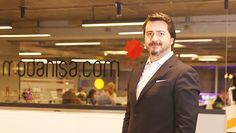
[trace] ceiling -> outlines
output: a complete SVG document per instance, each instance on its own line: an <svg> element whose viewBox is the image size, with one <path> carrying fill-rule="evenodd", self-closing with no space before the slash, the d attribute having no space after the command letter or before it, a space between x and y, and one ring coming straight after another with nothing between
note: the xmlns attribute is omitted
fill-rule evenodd
<svg viewBox="0 0 236 133"><path fill-rule="evenodd" d="M51 37L35 38L0 38L0 40L5 40L11 44L19 46L21 52L41 52L44 54L40 56L23 56L20 58L41 58L58 59L85 58L112 59L116 59L122 62L129 61L129 59L124 55L110 55L104 56L104 50L123 50L127 42L131 39L136 39L143 43L143 36L141 35L120 36L117 32L128 31L142 31L142 26L135 26L91 28L82 28L81 25L85 20L91 20L116 21L145 19L148 14L155 11L161 11L166 13L173 17L176 25L176 28L182 32L177 34L177 39L187 39L210 38L214 40L212 42L198 43L180 43L187 47L183 48L176 48L174 52L178 54L180 53L206 55L219 55L223 57L220 61L225 62L225 47L227 42L228 52L228 62L234 62L236 58L235 52L236 48L236 0L230 0L228 10L224 10L224 4L223 0L159 0L119 0L123 5L122 16L117 17L116 14L115 0L28 0L18 0L0 0L0 24L13 26L13 30L0 30L0 34L19 34L42 33L46 33L51 34ZM79 41L98 41L102 43L98 46L55 46L55 42L77 42ZM21 18L20 6L25 7L25 14L23 18ZM198 62L189 58L184 58L183 60L187 62ZM142 54L142 57L147 57L147 54ZM146 59L144 58L138 58L138 61Z"/></svg>

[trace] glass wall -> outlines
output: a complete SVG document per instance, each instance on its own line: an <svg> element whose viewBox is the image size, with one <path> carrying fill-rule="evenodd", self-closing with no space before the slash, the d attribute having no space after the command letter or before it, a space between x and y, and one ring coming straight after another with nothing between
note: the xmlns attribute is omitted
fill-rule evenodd
<svg viewBox="0 0 236 133"><path fill-rule="evenodd" d="M148 55L143 45L142 25L114 26L90 27L83 24L103 22L111 23L116 22L143 22L148 14L154 11L161 11L172 16L176 26L177 35L174 52L179 59L195 68L198 72L200 76L201 90L201 105L209 104L207 103L216 98L223 90L227 91L232 86L235 73L235 35L236 17L234 7L235 9L236 2L230 1L227 10L223 1L191 1L175 0L170 2L146 0L142 2L124 1L122 9L117 9L112 1L101 1L91 2L79 1L75 3L69 1L62 3L55 2L47 4L36 1L29 3L25 2L27 9L23 17L18 14L10 10L17 10L18 5L15 6L5 3L5 8L0 11L1 14L2 26L7 25L12 26L12 29L0 29L0 59L1 63L0 72L0 102L7 103L62 104L91 105L105 105L126 106L126 94L129 75L133 68L147 61ZM21 36L15 37L5 35L25 35L23 34L42 35L38 37L29 36L25 37ZM131 58L127 52L137 53L137 57ZM138 54L140 45L145 50Z"/></svg>

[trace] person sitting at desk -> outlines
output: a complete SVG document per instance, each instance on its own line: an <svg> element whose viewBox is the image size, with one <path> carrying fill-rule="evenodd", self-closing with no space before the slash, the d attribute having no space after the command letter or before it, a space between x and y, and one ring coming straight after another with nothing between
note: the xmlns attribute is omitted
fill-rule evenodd
<svg viewBox="0 0 236 133"><path fill-rule="evenodd" d="M65 104L81 104L82 103L78 97L76 96L75 89L69 89L69 90L65 92L62 96L62 100L63 98L62 103Z"/></svg>
<svg viewBox="0 0 236 133"><path fill-rule="evenodd" d="M96 99L97 95L97 91L95 89L91 89L91 91L90 89L86 98L86 103L89 104L96 105L96 101L97 103Z"/></svg>
<svg viewBox="0 0 236 133"><path fill-rule="evenodd" d="M213 104L212 105L213 109L223 109L223 108L227 103L227 93L224 89L220 91L219 96L218 94Z"/></svg>

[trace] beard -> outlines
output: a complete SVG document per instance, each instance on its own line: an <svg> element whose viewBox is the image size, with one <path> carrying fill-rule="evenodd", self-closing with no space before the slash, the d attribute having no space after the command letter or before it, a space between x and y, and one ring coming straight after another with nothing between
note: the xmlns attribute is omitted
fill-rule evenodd
<svg viewBox="0 0 236 133"><path fill-rule="evenodd" d="M150 53L152 55L159 56L161 52L160 50L151 50Z"/></svg>
<svg viewBox="0 0 236 133"><path fill-rule="evenodd" d="M159 49L153 49L150 47L155 46L162 46L162 45L161 41L160 43L155 42L151 42L147 45L149 46L148 50L151 55L159 56L161 52L161 51L160 47Z"/></svg>

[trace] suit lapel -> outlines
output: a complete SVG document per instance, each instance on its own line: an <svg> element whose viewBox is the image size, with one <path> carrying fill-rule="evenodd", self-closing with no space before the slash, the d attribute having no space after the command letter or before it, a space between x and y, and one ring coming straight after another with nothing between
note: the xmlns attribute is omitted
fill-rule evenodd
<svg viewBox="0 0 236 133"><path fill-rule="evenodd" d="M148 90L152 87L156 80L160 80L163 79L163 76L168 73L168 72L173 65L174 65L177 60L176 56L174 55L170 57L158 70L152 77L145 86L140 94L140 95L137 101L138 102Z"/></svg>
<svg viewBox="0 0 236 133"><path fill-rule="evenodd" d="M131 78L135 78L133 83L131 87L133 95L132 94L132 99L135 104L137 102L136 97L136 93L137 85L141 76L145 66L145 63L143 63L143 64L138 66L138 67L134 73L134 76Z"/></svg>

